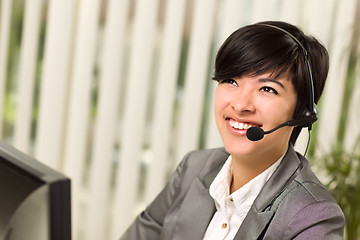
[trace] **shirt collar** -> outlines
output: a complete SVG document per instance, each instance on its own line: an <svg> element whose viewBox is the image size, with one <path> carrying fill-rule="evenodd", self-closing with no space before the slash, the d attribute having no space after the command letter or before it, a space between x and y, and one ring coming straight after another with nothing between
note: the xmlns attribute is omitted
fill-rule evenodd
<svg viewBox="0 0 360 240"><path fill-rule="evenodd" d="M230 195L230 187L232 176L232 168L231 166L232 156L230 155L210 186L209 192L214 200L217 209L226 208L226 199L231 197L238 211L250 207L261 190L265 184L280 164L285 155L287 151L274 163L260 174L254 178L242 187L234 192Z"/></svg>

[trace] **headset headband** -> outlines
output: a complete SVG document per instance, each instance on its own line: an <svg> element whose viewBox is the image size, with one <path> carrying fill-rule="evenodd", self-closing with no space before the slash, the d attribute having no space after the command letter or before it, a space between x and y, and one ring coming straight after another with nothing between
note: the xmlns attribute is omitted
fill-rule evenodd
<svg viewBox="0 0 360 240"><path fill-rule="evenodd" d="M307 51L300 41L293 35L289 32L279 27L273 25L267 24L261 24L263 23L257 25L261 25L271 27L283 32L293 39L303 51L304 59L306 66L308 74L309 84L310 88L309 105L309 117L314 117L315 121L314 121L310 124L309 128L311 128L311 124L317 120L317 110L314 99L314 85L313 81L312 72L308 58L308 53Z"/></svg>

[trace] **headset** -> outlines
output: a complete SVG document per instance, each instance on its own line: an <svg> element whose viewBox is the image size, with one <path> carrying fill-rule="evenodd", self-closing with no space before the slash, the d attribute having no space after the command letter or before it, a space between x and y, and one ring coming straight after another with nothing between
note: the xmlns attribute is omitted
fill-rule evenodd
<svg viewBox="0 0 360 240"><path fill-rule="evenodd" d="M306 108L302 114L296 119L286 122L268 131L263 132L265 131L258 127L252 127L248 129L246 134L248 139L252 141L257 141L263 138L265 134L271 133L285 126L292 126L307 127L309 132L309 137L307 146L304 156L306 154L310 140L310 132L312 128L312 124L317 121L318 118L317 107L314 100L314 85L311 67L308 57L308 52L300 41L293 35L289 32L277 26L272 25L263 23L259 23L258 25L267 26L278 30L284 33L290 37L302 50L307 72L307 77L310 88L309 97L309 105L307 110Z"/></svg>
<svg viewBox="0 0 360 240"><path fill-rule="evenodd" d="M308 53L307 51L300 41L293 35L289 32L279 27L273 25L267 24L258 24L261 25L271 27L280 31L281 31L286 34L294 40L302 50L306 67L308 75L308 82L310 87L309 102L309 109L306 109L300 118L304 121L297 124L296 125L303 127L308 127L311 131L312 125L318 118L317 107L314 100L314 85L311 67L310 64L308 57Z"/></svg>

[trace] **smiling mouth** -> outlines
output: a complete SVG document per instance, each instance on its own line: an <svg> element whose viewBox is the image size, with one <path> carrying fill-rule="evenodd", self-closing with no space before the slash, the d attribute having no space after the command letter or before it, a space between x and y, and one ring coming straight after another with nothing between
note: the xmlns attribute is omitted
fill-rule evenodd
<svg viewBox="0 0 360 240"><path fill-rule="evenodd" d="M251 127L260 127L262 126L248 123L238 122L231 119L228 120L230 126L234 128L235 129L242 130L246 130L250 128Z"/></svg>

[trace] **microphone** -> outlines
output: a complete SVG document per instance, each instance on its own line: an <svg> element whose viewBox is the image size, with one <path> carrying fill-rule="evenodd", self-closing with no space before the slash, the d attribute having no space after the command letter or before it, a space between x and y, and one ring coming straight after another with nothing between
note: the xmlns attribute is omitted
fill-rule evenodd
<svg viewBox="0 0 360 240"><path fill-rule="evenodd" d="M304 127L311 127L311 125L317 118L317 116L309 116L309 117L296 120L292 120L279 125L276 127L268 131L264 131L262 128L258 127L251 127L247 130L246 135L249 140L253 141L257 141L261 140L264 136L265 134L269 134L285 126L296 126L296 125Z"/></svg>

